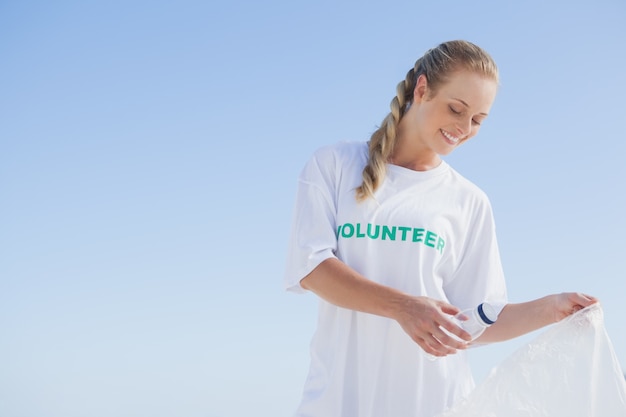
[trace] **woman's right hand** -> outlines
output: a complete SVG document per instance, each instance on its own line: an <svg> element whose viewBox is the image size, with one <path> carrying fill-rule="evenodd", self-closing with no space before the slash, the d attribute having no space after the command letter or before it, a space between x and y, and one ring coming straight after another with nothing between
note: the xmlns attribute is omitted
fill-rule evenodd
<svg viewBox="0 0 626 417"><path fill-rule="evenodd" d="M398 312L394 317L403 329L426 353L440 357L455 353L460 349L466 349L471 338L469 334L449 319L460 312L458 308L445 302L426 297L419 297L408 297L397 310ZM467 342L459 341L442 330L443 328Z"/></svg>

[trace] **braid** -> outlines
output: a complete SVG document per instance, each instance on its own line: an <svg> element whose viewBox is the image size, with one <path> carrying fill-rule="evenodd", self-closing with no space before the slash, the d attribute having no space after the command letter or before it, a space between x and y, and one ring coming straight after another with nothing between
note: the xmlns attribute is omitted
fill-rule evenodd
<svg viewBox="0 0 626 417"><path fill-rule="evenodd" d="M405 80L398 83L396 89L396 95L391 101L390 105L391 111L384 119L381 125L372 135L369 142L369 156L368 161L363 171L363 183L356 190L356 195L357 201L362 201L373 195L376 190L379 186L386 173L386 164L392 154L396 140L397 127L407 108L407 104L411 102L413 92L417 78L416 74L421 63L421 59L416 62L414 67L407 72Z"/></svg>

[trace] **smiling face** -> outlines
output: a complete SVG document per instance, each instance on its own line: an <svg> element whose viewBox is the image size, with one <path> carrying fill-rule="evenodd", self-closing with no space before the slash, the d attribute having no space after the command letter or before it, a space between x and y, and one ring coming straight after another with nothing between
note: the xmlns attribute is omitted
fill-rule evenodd
<svg viewBox="0 0 626 417"><path fill-rule="evenodd" d="M392 157L393 163L417 170L430 169L440 163L439 155L448 155L458 146L478 133L481 123L486 119L496 95L497 87L496 81L479 74L467 71L458 71L451 74L444 83L433 92L429 87L425 76L421 74L417 81L412 104L400 122L398 132L398 141Z"/></svg>

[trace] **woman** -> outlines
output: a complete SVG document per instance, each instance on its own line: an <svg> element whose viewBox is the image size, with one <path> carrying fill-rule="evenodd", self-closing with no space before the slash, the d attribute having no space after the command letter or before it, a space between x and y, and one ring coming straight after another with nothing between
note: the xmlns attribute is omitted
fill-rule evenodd
<svg viewBox="0 0 626 417"><path fill-rule="evenodd" d="M487 117L497 92L498 74L494 61L484 50L467 41L450 41L428 51L398 85L396 97L391 101L391 112L367 143L342 143L317 150L300 175L286 273L286 288L296 292L312 291L320 297L318 328L311 343L311 364L297 416L330 417L434 417L474 388L465 350L471 337L452 322L451 316L486 301L495 306L499 318L476 342L486 343L510 339L555 322L597 300L579 293L556 294L521 304L508 304L491 208L487 195L440 159L476 134ZM449 335L443 329L461 338L462 342Z"/></svg>

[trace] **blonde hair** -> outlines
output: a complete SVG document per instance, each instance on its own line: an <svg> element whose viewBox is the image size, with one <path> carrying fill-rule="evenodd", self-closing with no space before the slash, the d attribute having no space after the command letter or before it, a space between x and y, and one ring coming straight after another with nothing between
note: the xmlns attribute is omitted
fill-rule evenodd
<svg viewBox="0 0 626 417"><path fill-rule="evenodd" d="M485 51L476 45L467 41L457 40L442 43L436 47L429 50L420 58L416 62L413 68L408 71L404 80L398 83L396 89L396 95L390 103L391 112L385 117L381 125L372 135L369 142L369 156L368 161L363 171L363 182L356 190L357 201L362 201L372 196L382 182L386 174L386 164L391 156L397 139L396 134L398 124L411 104L416 83L420 75L424 74L428 82L428 88L431 97L436 94L438 88L446 82L449 75L455 71L463 69L478 73L498 82L498 69L492 57Z"/></svg>

